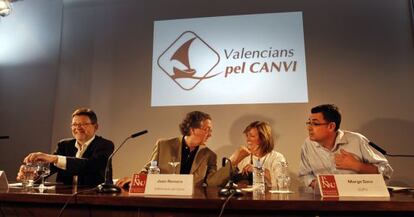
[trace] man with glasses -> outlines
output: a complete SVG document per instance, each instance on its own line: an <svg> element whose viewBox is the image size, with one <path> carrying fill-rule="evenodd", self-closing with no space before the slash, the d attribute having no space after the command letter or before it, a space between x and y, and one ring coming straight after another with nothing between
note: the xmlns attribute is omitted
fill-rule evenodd
<svg viewBox="0 0 414 217"><path fill-rule="evenodd" d="M225 184L229 177L229 164L221 169L217 171L217 155L210 149L206 145L207 140L212 136L212 120L209 114L199 111L194 111L187 114L186 116L179 126L182 135L178 137L158 140L155 145L149 162L144 167L141 172L146 174L152 161L157 161L161 174L171 174L175 173L184 174L194 174L194 185L199 186L205 184L215 186ZM125 187L130 183L131 179L130 177L126 177L117 181L117 185L121 187ZM178 166L172 165L177 163Z"/></svg>
<svg viewBox="0 0 414 217"><path fill-rule="evenodd" d="M393 171L386 158L381 153L370 147L368 139L361 134L344 130L340 130L341 116L339 110L335 105L329 104L323 104L315 107L311 109L311 114L307 123L306 121L309 136L305 141L301 149L301 159L299 171L299 177L303 179L305 186L315 188L317 184L316 177L319 174L382 174L384 178L389 179Z"/></svg>
<svg viewBox="0 0 414 217"><path fill-rule="evenodd" d="M69 185L77 183L79 185L95 186L105 181L105 170L108 158L114 150L114 145L111 141L95 135L98 128L97 116L93 110L86 108L78 108L72 115L72 120L71 127L73 138L60 141L54 154L49 154L38 152L30 153L24 160L24 164L39 162L43 162L50 163L51 174L57 173L56 181ZM24 175L21 167L16 180L21 180ZM108 171L112 180L112 167L110 164L110 170Z"/></svg>

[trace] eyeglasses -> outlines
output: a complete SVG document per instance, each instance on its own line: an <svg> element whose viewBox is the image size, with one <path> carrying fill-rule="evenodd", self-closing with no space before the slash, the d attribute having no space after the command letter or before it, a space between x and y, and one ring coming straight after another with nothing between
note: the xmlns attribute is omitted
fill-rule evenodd
<svg viewBox="0 0 414 217"><path fill-rule="evenodd" d="M80 127L85 127L89 125L92 125L92 123L73 123L72 122L71 127L75 128Z"/></svg>
<svg viewBox="0 0 414 217"><path fill-rule="evenodd" d="M327 125L331 123L317 123L308 121L307 123L306 121L306 125L309 126L315 127L323 125Z"/></svg>
<svg viewBox="0 0 414 217"><path fill-rule="evenodd" d="M197 128L206 132L210 132L211 133L212 132L212 128L206 127L208 128Z"/></svg>

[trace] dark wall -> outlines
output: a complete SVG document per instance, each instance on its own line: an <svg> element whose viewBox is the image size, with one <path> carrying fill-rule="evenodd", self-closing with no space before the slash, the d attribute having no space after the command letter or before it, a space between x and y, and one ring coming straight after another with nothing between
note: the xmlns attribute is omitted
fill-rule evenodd
<svg viewBox="0 0 414 217"><path fill-rule="evenodd" d="M0 135L10 135L10 140L0 140L0 170L5 170L9 179L13 180L16 176L18 167L28 152L41 150L49 152L51 147L52 128L56 93L56 83L58 74L62 5L62 1L37 0L39 1L20 1L13 4L13 10L9 17L0 17Z"/></svg>

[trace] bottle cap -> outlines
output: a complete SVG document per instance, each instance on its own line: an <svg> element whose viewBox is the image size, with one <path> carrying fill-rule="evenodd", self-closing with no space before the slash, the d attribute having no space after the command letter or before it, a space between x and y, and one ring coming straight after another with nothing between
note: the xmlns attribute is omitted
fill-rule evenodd
<svg viewBox="0 0 414 217"><path fill-rule="evenodd" d="M155 160L151 161L151 166L157 166L157 162L158 161Z"/></svg>

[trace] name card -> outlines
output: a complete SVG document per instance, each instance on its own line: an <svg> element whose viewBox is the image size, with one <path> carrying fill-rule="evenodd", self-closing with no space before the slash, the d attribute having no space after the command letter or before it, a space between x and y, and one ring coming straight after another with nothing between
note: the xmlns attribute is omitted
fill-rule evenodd
<svg viewBox="0 0 414 217"><path fill-rule="evenodd" d="M144 174L136 173L138 174L134 174L131 181L129 191L130 194L143 194L145 191L147 176L148 175Z"/></svg>
<svg viewBox="0 0 414 217"><path fill-rule="evenodd" d="M334 175L318 175L318 183L320 191L322 197L390 197L390 196L383 178L381 174L336 174Z"/></svg>
<svg viewBox="0 0 414 217"><path fill-rule="evenodd" d="M179 196L191 196L194 190L193 181L193 174L148 174L147 178L145 190L145 195L158 195Z"/></svg>
<svg viewBox="0 0 414 217"><path fill-rule="evenodd" d="M0 171L0 189L6 189L7 191L8 187L8 183L6 175L4 171Z"/></svg>

